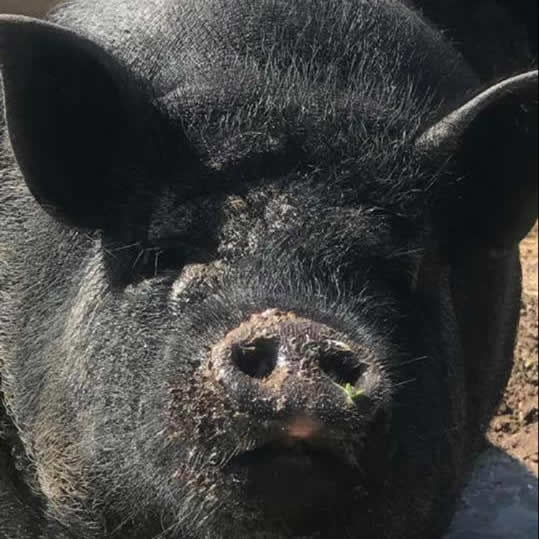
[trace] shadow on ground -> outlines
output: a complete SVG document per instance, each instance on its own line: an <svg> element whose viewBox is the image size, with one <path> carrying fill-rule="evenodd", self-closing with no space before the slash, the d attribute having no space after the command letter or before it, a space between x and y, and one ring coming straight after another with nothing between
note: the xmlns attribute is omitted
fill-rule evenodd
<svg viewBox="0 0 539 539"><path fill-rule="evenodd" d="M502 451L493 447L483 454L478 460L471 478L462 498L450 532L444 539L536 539L538 535L538 478L520 462Z"/></svg>

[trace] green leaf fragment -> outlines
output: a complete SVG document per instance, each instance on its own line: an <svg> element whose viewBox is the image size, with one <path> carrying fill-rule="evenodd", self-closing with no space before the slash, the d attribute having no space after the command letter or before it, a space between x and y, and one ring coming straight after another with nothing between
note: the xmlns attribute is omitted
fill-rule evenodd
<svg viewBox="0 0 539 539"><path fill-rule="evenodd" d="M360 397L364 395L364 390L360 388L356 388L356 387L349 383L348 383L343 386L339 385L347 395L348 399L353 403L354 402Z"/></svg>

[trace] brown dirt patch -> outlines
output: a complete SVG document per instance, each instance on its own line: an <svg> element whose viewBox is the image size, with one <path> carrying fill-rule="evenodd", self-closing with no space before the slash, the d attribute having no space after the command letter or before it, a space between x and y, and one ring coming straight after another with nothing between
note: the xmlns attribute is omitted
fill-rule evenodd
<svg viewBox="0 0 539 539"><path fill-rule="evenodd" d="M510 380L497 416L493 420L489 434L490 441L524 463L537 475L538 470L538 305L538 224L521 244L521 257L523 269L523 295L521 305L521 316L518 341L515 353L515 363Z"/></svg>

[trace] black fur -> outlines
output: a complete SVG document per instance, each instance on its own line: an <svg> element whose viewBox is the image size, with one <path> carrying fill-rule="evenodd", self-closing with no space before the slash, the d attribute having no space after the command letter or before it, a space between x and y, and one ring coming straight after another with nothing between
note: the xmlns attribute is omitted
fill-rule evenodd
<svg viewBox="0 0 539 539"><path fill-rule="evenodd" d="M421 539L441 537L451 517L453 505L509 374L519 306L520 274L516 241L500 256L489 239L458 227L466 186L482 181L459 152L436 148L427 155L416 143L426 129L482 89L480 75L436 28L406 2L383 0L240 1L214 0L77 0L58 9L50 19L70 31L26 25L24 42L4 24L0 29L9 134L2 128L0 203L0 386L7 411L0 410L0 536L24 539L123 537L219 538L344 537ZM279 519L230 474L226 463L262 437L268 410L256 399L247 407L214 382L207 351L252 314L275 307L337 329L368 350L393 389L379 396L379 407L392 410L387 432L356 425L357 416L330 418L343 432L343 445L361 464L351 477L335 479L334 496L321 507L290 506ZM488 155L488 137L509 136L504 122L477 147L478 162ZM318 409L313 387L293 402ZM504 202L492 195L489 208L477 207L479 221ZM68 84L74 93L69 99L44 99ZM111 89L111 105L101 108L92 96ZM531 136L518 121L509 131L515 140ZM54 138L43 153L35 132ZM102 120L107 152L97 137ZM43 92L34 102L29 87ZM44 102L53 108L40 115Z"/></svg>

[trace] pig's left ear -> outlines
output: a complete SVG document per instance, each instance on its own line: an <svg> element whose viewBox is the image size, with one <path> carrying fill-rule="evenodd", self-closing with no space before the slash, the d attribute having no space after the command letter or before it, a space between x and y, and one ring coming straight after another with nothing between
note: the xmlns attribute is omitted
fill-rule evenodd
<svg viewBox="0 0 539 539"><path fill-rule="evenodd" d="M24 17L2 16L0 20L0 57L5 95L5 108L9 134L16 157L30 191L42 207L55 217L73 226L97 228L103 227L125 201L129 190L126 178L126 169L141 152L137 147L135 122L140 119L136 109L134 83L123 67L103 48L76 33L53 24Z"/></svg>
<svg viewBox="0 0 539 539"><path fill-rule="evenodd" d="M537 93L538 71L532 71L502 81L485 90L452 112L425 132L417 141L417 147L426 154L448 158L455 166L458 179L454 185L443 218L448 229L448 241L456 249L464 247L493 249L493 251L511 249L528 233L537 218L538 205L537 196Z"/></svg>

